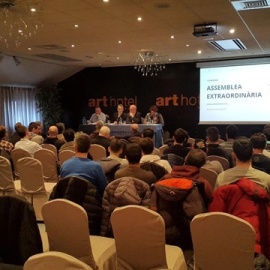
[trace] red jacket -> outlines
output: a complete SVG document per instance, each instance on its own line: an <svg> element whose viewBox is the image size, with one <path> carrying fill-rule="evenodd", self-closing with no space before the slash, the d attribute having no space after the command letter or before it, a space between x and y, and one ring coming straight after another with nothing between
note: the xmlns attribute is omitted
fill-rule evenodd
<svg viewBox="0 0 270 270"><path fill-rule="evenodd" d="M269 197L266 190L257 184L250 180L245 178L243 178L232 184L220 187L214 192L213 197L213 202L209 206L209 212L213 212L215 211L228 213L243 219L250 223L254 228L256 232L255 252L261 253L265 255L270 260L270 249L269 251L270 243L270 216Z"/></svg>

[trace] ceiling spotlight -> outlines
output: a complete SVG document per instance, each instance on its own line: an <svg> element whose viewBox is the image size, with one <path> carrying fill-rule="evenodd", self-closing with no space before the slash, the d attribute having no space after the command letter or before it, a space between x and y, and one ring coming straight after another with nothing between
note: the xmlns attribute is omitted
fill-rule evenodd
<svg viewBox="0 0 270 270"><path fill-rule="evenodd" d="M232 34L235 33L235 29L231 29L228 31Z"/></svg>
<svg viewBox="0 0 270 270"><path fill-rule="evenodd" d="M174 39L174 36L172 34L171 39Z"/></svg>
<svg viewBox="0 0 270 270"><path fill-rule="evenodd" d="M120 45L122 43L120 39L118 42Z"/></svg>
<svg viewBox="0 0 270 270"><path fill-rule="evenodd" d="M32 11L30 12L36 12L36 9L34 8L29 9Z"/></svg>
<svg viewBox="0 0 270 270"><path fill-rule="evenodd" d="M20 65L21 63L21 62L16 56L12 56L12 57L14 61L16 66Z"/></svg>
<svg viewBox="0 0 270 270"><path fill-rule="evenodd" d="M198 54L201 54L203 52L200 50L198 50Z"/></svg>
<svg viewBox="0 0 270 270"><path fill-rule="evenodd" d="M142 17L138 17L137 19L138 21L142 21Z"/></svg>

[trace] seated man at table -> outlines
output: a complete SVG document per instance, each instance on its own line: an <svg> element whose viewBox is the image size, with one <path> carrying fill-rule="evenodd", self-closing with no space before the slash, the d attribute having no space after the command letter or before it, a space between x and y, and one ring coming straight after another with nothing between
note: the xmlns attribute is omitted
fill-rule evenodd
<svg viewBox="0 0 270 270"><path fill-rule="evenodd" d="M140 168L140 162L142 155L141 148L138 144L132 143L127 145L126 153L126 157L129 163L128 167L127 168L119 169L115 174L115 179L128 176L136 178L145 182L149 184L150 185L155 182L156 182L156 178L153 173L154 172L144 170Z"/></svg>
<svg viewBox="0 0 270 270"><path fill-rule="evenodd" d="M144 121L144 124L160 124L164 125L164 121L163 117L159 112L158 114L158 110L157 106L153 105L149 108L149 110L150 112L146 114Z"/></svg>
<svg viewBox="0 0 270 270"><path fill-rule="evenodd" d="M97 123L100 119L104 124L106 121L106 116L102 111L100 107L96 107L95 109L95 113L92 114L90 119L89 122L92 123Z"/></svg>
<svg viewBox="0 0 270 270"><path fill-rule="evenodd" d="M117 107L117 113L116 111L113 115L113 119L112 119L114 124L124 124L126 121L126 117L127 117L125 113L124 112L124 106L121 104L120 103Z"/></svg>
<svg viewBox="0 0 270 270"><path fill-rule="evenodd" d="M141 113L137 111L137 109L136 105L131 105L129 109L130 112L129 113L127 116L126 121L127 124L133 124L131 123L141 124Z"/></svg>
<svg viewBox="0 0 270 270"><path fill-rule="evenodd" d="M87 158L88 151L90 148L90 141L88 135L84 133L79 133L75 135L74 146L75 152L75 156L65 162L61 168L60 173L60 177L62 178L70 176L78 176L83 178L87 180L96 186L102 198L106 185L107 187L107 180L102 168L100 164Z"/></svg>

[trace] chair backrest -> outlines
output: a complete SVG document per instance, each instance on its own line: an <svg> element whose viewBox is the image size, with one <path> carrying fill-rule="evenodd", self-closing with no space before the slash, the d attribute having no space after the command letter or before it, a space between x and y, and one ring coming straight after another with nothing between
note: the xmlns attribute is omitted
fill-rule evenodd
<svg viewBox="0 0 270 270"><path fill-rule="evenodd" d="M91 144L91 146L89 152L91 155L94 161L98 160L99 159L107 156L105 147L102 146L97 144Z"/></svg>
<svg viewBox="0 0 270 270"><path fill-rule="evenodd" d="M156 178L156 180L158 180L162 178L164 178L162 177L168 173L166 169L160 165L154 162L145 162L140 165L141 168L148 171L152 171Z"/></svg>
<svg viewBox="0 0 270 270"><path fill-rule="evenodd" d="M216 160L220 162L223 168L223 170L226 170L230 168L230 166L229 162L226 158L219 156L213 155L209 155L211 156L207 156L207 160L212 161L212 160Z"/></svg>
<svg viewBox="0 0 270 270"><path fill-rule="evenodd" d="M207 180L210 184L213 190L215 189L216 180L218 175L217 172L213 171L213 170L201 167L200 170L200 176L201 176Z"/></svg>
<svg viewBox="0 0 270 270"><path fill-rule="evenodd" d="M27 157L31 157L31 154L25 150L18 148L17 149L13 149L11 152L11 157L14 167L14 173L16 178L18 179L18 175L19 175L17 167L17 162L20 158Z"/></svg>
<svg viewBox="0 0 270 270"><path fill-rule="evenodd" d="M24 265L24 270L46 270L59 269L59 270L63 269L82 270L91 270L92 268L88 265L82 262L74 257L67 254L61 252L52 251L39 254L34 255L29 258Z"/></svg>
<svg viewBox="0 0 270 270"><path fill-rule="evenodd" d="M57 149L55 145L49 144L41 144L41 147L45 149L47 149L53 151L57 158Z"/></svg>
<svg viewBox="0 0 270 270"><path fill-rule="evenodd" d="M11 165L9 160L4 157L0 156L0 192L3 196L4 195L7 193L15 193L15 189L14 182Z"/></svg>
<svg viewBox="0 0 270 270"><path fill-rule="evenodd" d="M44 148L39 150L34 153L34 158L35 158L41 162L43 170L43 176L45 181L56 181L58 180L57 163L57 157L53 151Z"/></svg>
<svg viewBox="0 0 270 270"><path fill-rule="evenodd" d="M166 144L165 144L160 147L159 148L160 152L160 156L162 156L164 151L165 150L169 148L170 147Z"/></svg>
<svg viewBox="0 0 270 270"><path fill-rule="evenodd" d="M191 231L193 243L195 260L195 270L203 269L212 270L220 269L221 270L253 270L254 268L253 262L254 258L255 231L249 223L237 217L226 213L216 212L201 214L195 216L191 223Z"/></svg>
<svg viewBox="0 0 270 270"><path fill-rule="evenodd" d="M96 265L93 258L89 235L88 220L86 212L81 206L73 202L63 199L58 199L47 202L43 205L42 209L42 213L48 236L49 245L50 251L57 251L66 253L84 262L90 266L95 269Z"/></svg>
<svg viewBox="0 0 270 270"><path fill-rule="evenodd" d="M147 270L153 268L167 268L165 249L165 227L164 222L161 216L155 212L144 207L131 205L118 208L112 213L111 220L116 245L117 255L117 269L133 269Z"/></svg>
<svg viewBox="0 0 270 270"><path fill-rule="evenodd" d="M62 166L65 161L71 158L75 155L75 152L71 150L62 150L64 151L60 151L58 155L59 161L59 165Z"/></svg>
<svg viewBox="0 0 270 270"><path fill-rule="evenodd" d="M161 159L167 160L169 163L171 167L176 166L174 165L181 166L184 164L184 159L181 157L177 155L171 153L169 154L163 155L162 154Z"/></svg>
<svg viewBox="0 0 270 270"><path fill-rule="evenodd" d="M17 164L18 170L20 176L22 193L30 194L41 193L46 193L46 191L44 183L42 166L41 162L34 158L30 157L26 157L18 160Z"/></svg>

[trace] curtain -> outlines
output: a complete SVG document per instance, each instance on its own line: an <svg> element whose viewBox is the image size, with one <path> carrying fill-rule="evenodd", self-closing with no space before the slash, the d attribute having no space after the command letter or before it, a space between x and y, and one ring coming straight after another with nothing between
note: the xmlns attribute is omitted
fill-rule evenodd
<svg viewBox="0 0 270 270"><path fill-rule="evenodd" d="M36 105L36 101L35 97L36 93L36 88L26 87L2 86L0 86L0 125L4 125L8 131L10 136L14 130L14 125L18 122L20 122L27 127L30 122L38 121L42 121L42 117L41 113L37 111Z"/></svg>

